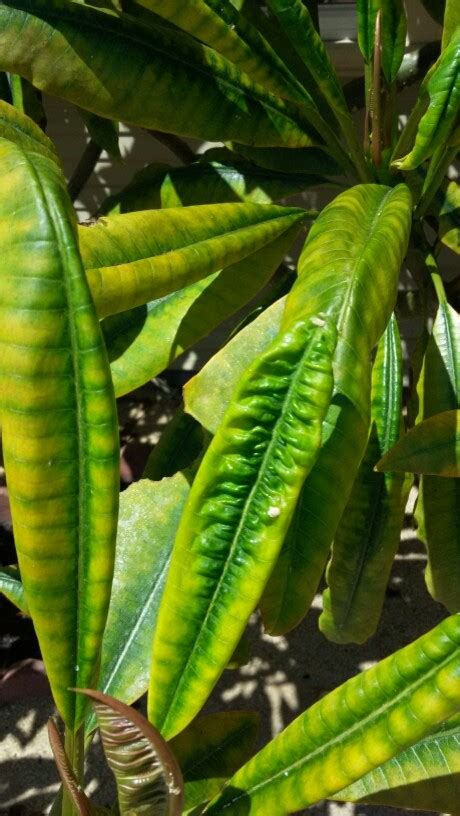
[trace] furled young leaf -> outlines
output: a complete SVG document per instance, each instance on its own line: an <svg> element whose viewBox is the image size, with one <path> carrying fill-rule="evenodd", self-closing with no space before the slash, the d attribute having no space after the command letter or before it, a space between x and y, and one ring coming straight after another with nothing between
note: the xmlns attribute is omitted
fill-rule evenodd
<svg viewBox="0 0 460 816"><path fill-rule="evenodd" d="M0 306L2 310L0 341L2 368L0 379L0 403L3 448L18 559L26 596L53 693L60 714L71 729L83 718L83 700L78 703L67 689L78 681L88 684L96 683L102 636L108 607L113 568L119 483L118 427L110 373L100 331L77 246L74 216L63 177L55 161L37 153L25 153L18 145L0 139L0 164L3 183L0 199L0 220L2 227Z"/></svg>
<svg viewBox="0 0 460 816"><path fill-rule="evenodd" d="M299 229L298 223L292 226L276 240L242 261L172 294L147 305L104 320L102 326L110 361L115 391L117 397L140 386L165 369L173 360L250 301L269 280L290 247Z"/></svg>
<svg viewBox="0 0 460 816"><path fill-rule="evenodd" d="M424 542L428 552L428 565L425 576L429 591L435 599L443 603L451 611L460 610L460 519L458 511L460 504L460 483L458 479L422 476L420 480L418 501L415 514L418 525L418 535ZM421 421L438 413L460 407L460 317L447 303L441 302L427 346L421 375L417 387L419 410L417 420Z"/></svg>
<svg viewBox="0 0 460 816"><path fill-rule="evenodd" d="M14 565L9 567L0 567L0 592L24 614L30 615L18 567Z"/></svg>
<svg viewBox="0 0 460 816"><path fill-rule="evenodd" d="M202 160L185 167L175 167L151 165L137 173L127 187L107 199L101 207L101 214L111 214L152 209L238 201L265 204L293 195L313 186L330 183L325 177L318 175L295 174L264 170L248 162L222 151L221 158L207 161Z"/></svg>
<svg viewBox="0 0 460 816"><path fill-rule="evenodd" d="M52 142L35 122L19 110L6 102L0 100L0 137L16 143L26 151L41 154L48 158L52 159L60 166L60 161L58 157L54 146Z"/></svg>
<svg viewBox="0 0 460 816"><path fill-rule="evenodd" d="M224 812L230 816L283 816L306 807L333 795L427 735L434 726L456 713L460 703L460 683L458 673L460 658L460 614L444 621L426 635L382 661L376 666L358 675L319 701L298 718L236 773L206 812L211 816Z"/></svg>
<svg viewBox="0 0 460 816"><path fill-rule="evenodd" d="M181 771L173 754L160 734L139 712L110 696L97 691L86 689L78 689L79 693L83 694L91 700L96 716L107 761L115 777L118 795L118 807L120 816L151 816L181 816L183 801L183 781Z"/></svg>
<svg viewBox="0 0 460 816"><path fill-rule="evenodd" d="M362 643L373 634L377 626L384 600L386 587L395 553L398 547L409 483L402 474L376 474L373 467L381 457L399 438L402 424L402 351L396 319L392 317L379 344L372 375L371 422L368 444L347 505L334 538L332 553L326 575L328 587L323 594L323 611L319 620L320 629L330 640L343 643L354 642Z"/></svg>
<svg viewBox="0 0 460 816"><path fill-rule="evenodd" d="M460 800L460 715L457 714L435 729L431 734L366 775L335 795L334 799L341 801L363 802L401 808L457 813Z"/></svg>
<svg viewBox="0 0 460 816"><path fill-rule="evenodd" d="M255 81L263 85L276 94L295 100L302 100L305 96L299 84L263 37L230 3L224 4L218 0L190 0L185 8L182 0L136 0L136 2L159 15L213 48L237 66Z"/></svg>
<svg viewBox="0 0 460 816"><path fill-rule="evenodd" d="M69 798L73 805L78 816L94 816L96 811L92 809L90 802L81 786L79 785L67 756L57 727L52 717L48 721L48 736L51 748L58 772L63 786L67 793Z"/></svg>
<svg viewBox="0 0 460 816"><path fill-rule="evenodd" d="M213 798L220 791L225 781L252 755L259 727L259 717L255 712L245 711L225 711L202 716L195 720L180 734L170 741L169 745L181 768L185 785L185 809L189 810Z"/></svg>
<svg viewBox="0 0 460 816"><path fill-rule="evenodd" d="M186 726L201 707L228 661L262 592L279 550L303 482L314 462L321 442L321 424L331 398L332 386L331 362L336 340L335 329L331 321L316 317L306 321L300 321L275 339L268 349L249 366L239 383L227 412L202 461L181 520L154 638L151 682L149 690L149 717L168 736L173 736ZM183 615L185 598L191 614Z"/></svg>
<svg viewBox="0 0 460 816"><path fill-rule="evenodd" d="M358 28L358 41L360 49L366 63L369 64L373 61L376 20L378 11L381 11L381 63L386 82L390 84L395 81L398 72L404 55L407 29L407 23L403 0L357 0Z"/></svg>
<svg viewBox="0 0 460 816"><path fill-rule="evenodd" d="M446 477L460 477L460 410L441 412L418 424L407 433L379 462L376 469L382 471L394 470Z"/></svg>
<svg viewBox="0 0 460 816"><path fill-rule="evenodd" d="M0 69L11 71L27 78L40 90L65 99L92 113L108 118L163 131L213 140L238 138L242 143L272 146L302 147L318 140L317 134L297 107L281 100L255 84L235 66L187 35L159 25L139 26L134 21L92 8L57 0L3 0L0 6Z"/></svg>
<svg viewBox="0 0 460 816"><path fill-rule="evenodd" d="M253 321L239 332L218 352L210 360L196 375L187 382L184 388L184 399L187 412L191 414L213 435L217 430L231 401L232 394L240 378L247 366L255 360L259 354L263 353L279 332L282 315L285 305L285 298L281 298L265 310Z"/></svg>
<svg viewBox="0 0 460 816"><path fill-rule="evenodd" d="M439 58L433 71L430 71L420 87L419 96L420 101L429 106L419 122L414 146L408 155L393 162L394 166L401 170L412 170L418 167L424 161L432 156L436 149L443 145L447 144L457 125L460 112L460 28L457 28L452 37L449 44Z"/></svg>
<svg viewBox="0 0 460 816"><path fill-rule="evenodd" d="M455 31L460 25L460 7L457 0L447 0L445 6L442 42L442 48L443 50L448 46Z"/></svg>
<svg viewBox="0 0 460 816"><path fill-rule="evenodd" d="M152 636L169 565L172 547L179 521L189 490L189 485L185 476L179 473L172 477L154 483L145 478L130 486L121 494L114 576L108 616L102 644L101 665L99 687L103 692L110 694L125 703L131 704L146 692L148 684Z"/></svg>
<svg viewBox="0 0 460 816"><path fill-rule="evenodd" d="M305 218L305 212L297 208L239 203L211 205L164 210L152 210L101 218L95 225L79 227L80 249L92 295L99 318L127 310L165 296L204 278L222 268L235 264L275 240Z"/></svg>

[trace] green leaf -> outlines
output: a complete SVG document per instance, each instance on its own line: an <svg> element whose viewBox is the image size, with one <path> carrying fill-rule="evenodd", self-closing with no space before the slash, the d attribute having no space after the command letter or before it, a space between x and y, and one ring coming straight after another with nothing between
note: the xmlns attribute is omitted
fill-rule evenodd
<svg viewBox="0 0 460 816"><path fill-rule="evenodd" d="M396 319L392 317L379 344L372 375L371 422L368 444L347 505L334 538L332 553L326 575L328 587L323 594L323 611L319 620L320 629L330 640L341 643L364 642L375 632L382 610L387 582L399 541L410 482L399 473L376 474L373 469L378 460L399 439L402 423L402 351Z"/></svg>
<svg viewBox="0 0 460 816"><path fill-rule="evenodd" d="M320 215L310 231L299 261L299 276L287 299L282 326L288 326L291 321L319 312L328 313L338 328L338 340L333 362L334 378L334 397L323 425L321 450L314 467L306 480L279 559L266 588L261 605L265 626L271 634L281 634L295 627L306 613L317 590L333 538L351 491L368 437L370 398L370 353L383 332L395 303L400 269L405 252L410 225L410 193L402 185L392 190L374 185L359 185L337 197ZM331 503L331 484L334 484L334 499Z"/></svg>
<svg viewBox="0 0 460 816"><path fill-rule="evenodd" d="M456 479L444 479L432 476L421 476L416 514L419 537L424 541L428 552L428 565L425 576L429 591L434 598L453 611L460 609L460 521L458 510L460 503L460 482ZM422 372L417 388L419 403L418 422L439 413L460 407L460 316L446 303L441 301L426 350Z"/></svg>
<svg viewBox="0 0 460 816"><path fill-rule="evenodd" d="M286 298L281 298L265 310L254 320L234 336L227 344L210 359L208 363L184 385L184 398L186 410L214 435L223 419L238 381L249 364L253 362L259 354L263 353L279 332Z"/></svg>
<svg viewBox="0 0 460 816"><path fill-rule="evenodd" d="M456 181L448 181L438 190L429 210L438 218L438 236L441 242L455 253L460 255L460 184Z"/></svg>
<svg viewBox="0 0 460 816"><path fill-rule="evenodd" d="M163 591L174 539L190 486L185 476L179 473L156 483L145 479L131 485L121 494L114 576L108 616L102 646L99 689L130 705L144 694L148 686L152 636ZM93 717L86 729L94 727Z"/></svg>
<svg viewBox="0 0 460 816"><path fill-rule="evenodd" d="M413 428L382 458L376 467L377 471L385 471L393 469L397 471L410 472L446 477L460 477L460 411L447 411L436 415L420 423Z"/></svg>
<svg viewBox="0 0 460 816"><path fill-rule="evenodd" d="M26 115L8 103L0 100L0 137L16 143L27 152L38 153L48 158L53 159L60 167L60 161L58 157L53 143L38 126Z"/></svg>
<svg viewBox="0 0 460 816"><path fill-rule="evenodd" d="M195 720L179 735L171 740L169 744L181 768L185 785L185 809L189 810L209 800L219 792L225 781L252 755L259 728L259 717L256 713L247 711L229 711L204 715Z"/></svg>
<svg viewBox="0 0 460 816"><path fill-rule="evenodd" d="M119 396L138 387L168 367L173 360L250 301L269 280L293 242L299 228L298 223L292 226L275 241L242 261L166 297L134 310L104 320L102 326L110 361L115 392Z"/></svg>
<svg viewBox="0 0 460 816"><path fill-rule="evenodd" d="M202 426L191 416L184 412L183 408L179 408L173 418L162 432L160 438L148 458L143 474L143 478L159 481L191 466L199 456L205 444L205 435Z"/></svg>
<svg viewBox="0 0 460 816"><path fill-rule="evenodd" d="M210 46L236 65L256 82L260 83L276 94L296 100L303 99L305 95L298 83L261 34L229 3L224 5L218 0L189 0L186 8L181 0L136 0L136 2L166 19L204 43Z"/></svg>
<svg viewBox="0 0 460 816"><path fill-rule="evenodd" d="M447 143L451 137L457 124L460 111L460 27L453 35L447 48L443 51L434 68L427 76L420 87L419 100L427 109L419 121L414 145L411 151L404 157L393 162L394 166L401 170L413 170L433 155L436 149Z"/></svg>
<svg viewBox="0 0 460 816"><path fill-rule="evenodd" d="M460 800L460 718L458 714L435 729L433 733L380 766L335 795L334 799L341 801L363 802L393 807L454 813L458 811L458 804Z"/></svg>
<svg viewBox="0 0 460 816"><path fill-rule="evenodd" d="M235 204L219 204L132 213L101 218L95 225L79 227L80 249L92 295L99 318L127 310L165 296L204 278L222 268L235 264L275 240L305 218L305 212L299 209L273 205Z"/></svg>
<svg viewBox="0 0 460 816"><path fill-rule="evenodd" d="M341 86L326 49L320 36L316 30L310 14L306 6L299 0L268 0L268 4L275 15L281 28L287 36L292 46L306 67L313 80L315 89L330 107L330 111L347 131L351 125L351 116L346 103Z"/></svg>
<svg viewBox="0 0 460 816"><path fill-rule="evenodd" d="M299 810L333 795L428 734L433 727L457 712L460 702L460 685L458 673L460 661L460 614L447 619L426 635L382 661L376 666L356 676L312 706L238 771L207 811L210 816L224 812L231 816L251 816L262 813L266 816L278 816Z"/></svg>
<svg viewBox="0 0 460 816"><path fill-rule="evenodd" d="M382 335L396 302L398 280L408 241L411 222L411 196L407 187L400 185L392 189L383 186L370 184L357 186L339 195L324 209L311 228L299 261L299 275L287 300L283 327L302 317L325 312L333 318L338 328L339 338L334 361L334 376L335 390L343 394L355 405L367 422L368 416L369 391L362 387L368 376L370 352Z"/></svg>
<svg viewBox="0 0 460 816"><path fill-rule="evenodd" d="M445 8L443 24L442 49L444 50L449 44L457 28L460 27L460 7L457 0L447 0Z"/></svg>
<svg viewBox="0 0 460 816"><path fill-rule="evenodd" d="M130 20L96 9L56 0L3 0L0 6L0 68L25 76L40 90L65 99L99 116L136 125L214 141L235 138L244 143L271 146L303 147L317 140L317 135L298 108L272 95L211 49L202 46L189 36L160 25L141 26Z"/></svg>
<svg viewBox="0 0 460 816"><path fill-rule="evenodd" d="M86 689L77 690L90 699L95 712L107 761L115 777L118 795L118 807L120 816L152 816L181 816L183 801L183 781L181 771L173 754L167 744L156 729L138 712L110 696L97 691Z"/></svg>
<svg viewBox="0 0 460 816"><path fill-rule="evenodd" d="M0 592L24 614L30 615L18 567L13 564L11 567L0 567Z"/></svg>
<svg viewBox="0 0 460 816"><path fill-rule="evenodd" d="M381 11L381 62L385 81L389 84L394 83L404 55L407 30L407 21L404 6L402 0L357 0L358 30L358 41L360 49L366 63L369 65L373 62L376 21L378 11Z"/></svg>
<svg viewBox="0 0 460 816"><path fill-rule="evenodd" d="M365 62L369 64L372 62L374 50L374 39L377 13L380 6L380 0L357 0L356 4L357 10L358 32L358 42L360 50Z"/></svg>
<svg viewBox="0 0 460 816"><path fill-rule="evenodd" d="M78 682L93 684L97 679L101 641L108 607L113 568L119 486L118 425L110 373L100 330L77 247L75 218L62 174L55 161L38 153L25 153L18 145L0 139L0 165L4 184L0 198L0 220L2 228L0 357L2 361L0 399L3 449L18 559L26 597L57 707L68 728L75 728L83 717L83 699L77 703L68 688Z"/></svg>
<svg viewBox="0 0 460 816"><path fill-rule="evenodd" d="M323 149L316 147L300 149L249 147L245 145L235 143L230 146L234 151L252 162L259 167L277 172L289 174L317 174L319 169L321 174L336 175L341 173L341 166Z"/></svg>
<svg viewBox="0 0 460 816"><path fill-rule="evenodd" d="M239 382L228 410L202 461L181 520L154 638L151 681L149 691L149 719L158 724L166 736L173 736L186 726L202 706L229 659L263 590L283 540L302 484L316 458L321 439L321 422L330 402L332 387L331 361L336 339L333 323L319 318L299 322L275 339L269 347L247 370ZM185 598L190 612L185 618L183 612Z"/></svg>
<svg viewBox="0 0 460 816"><path fill-rule="evenodd" d="M119 130L118 123L101 117L79 108L79 112L85 124L91 139L111 156L117 159L121 158L119 143Z"/></svg>
<svg viewBox="0 0 460 816"><path fill-rule="evenodd" d="M200 161L184 167L174 168L166 166L150 165L137 173L127 187L107 199L100 210L103 215L142 210L239 201L257 204L269 204L273 201L293 195L313 186L330 183L324 176L315 175L279 173L262 169L229 153L224 153L221 160Z"/></svg>
<svg viewBox="0 0 460 816"><path fill-rule="evenodd" d="M352 403L340 394L335 394L322 426L322 444L316 463L304 483L293 517L277 562L265 589L260 605L265 628L272 635L284 634L299 624L309 609L316 593L329 555L331 543L349 497L353 484L367 442L368 425ZM363 382L363 390L368 393L371 385ZM333 501L331 501L331 483L333 487Z"/></svg>

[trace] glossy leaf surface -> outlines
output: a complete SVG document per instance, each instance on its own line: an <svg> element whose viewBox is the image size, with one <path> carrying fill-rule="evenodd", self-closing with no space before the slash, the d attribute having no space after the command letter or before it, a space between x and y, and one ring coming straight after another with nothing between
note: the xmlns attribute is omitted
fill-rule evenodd
<svg viewBox="0 0 460 816"><path fill-rule="evenodd" d="M458 674L460 655L460 615L447 619L426 635L382 661L375 667L356 676L315 704L293 722L235 775L206 812L213 816L225 812L232 816L263 813L267 816L279 816L299 810L334 794L427 735L433 727L457 712L460 700L460 682Z"/></svg>
<svg viewBox="0 0 460 816"><path fill-rule="evenodd" d="M235 204L219 204L122 214L100 219L95 225L79 227L80 250L96 309L101 318L121 311L125 311L167 295L204 278L222 268L236 263L270 243L305 218L304 210L273 205Z"/></svg>
<svg viewBox="0 0 460 816"><path fill-rule="evenodd" d="M276 94L298 99L303 97L302 90L297 88L297 82L261 34L229 3L224 5L218 0L193 0L184 7L182 0L135 0L141 5L173 23L199 40L213 48L237 66L255 81L263 85Z"/></svg>
<svg viewBox="0 0 460 816"><path fill-rule="evenodd" d="M0 217L3 231L0 306L3 314L0 342L2 364L0 405L4 455L18 559L26 597L56 703L65 723L72 728L83 716L82 706L67 689L77 682L96 683L102 635L108 607L113 568L119 484L118 427L110 373L99 327L77 247L74 217L63 177L56 162L38 153L25 154L21 148L2 139L0 143L0 163L4 184L0 202Z"/></svg>
<svg viewBox="0 0 460 816"><path fill-rule="evenodd" d="M339 122L349 123L351 119L340 83L332 65L324 43L316 30L310 14L305 5L299 0L269 0L269 6L276 16L281 28L287 36L290 43L306 67L311 76L317 93L322 96Z"/></svg>
<svg viewBox="0 0 460 816"><path fill-rule="evenodd" d="M101 212L111 214L151 209L237 201L265 204L290 196L312 186L327 183L327 178L314 174L293 174L264 170L244 160L224 154L221 160L200 161L184 167L175 168L166 166L151 165L137 173L130 184L120 192L115 194L104 202Z"/></svg>
<svg viewBox="0 0 460 816"><path fill-rule="evenodd" d="M460 29L458 28L452 37L448 46L440 56L433 70L428 73L420 88L419 95L420 101L429 106L419 122L414 145L409 154L393 163L398 168L404 170L412 170L416 168L424 161L432 156L436 149L447 143L452 135L458 121L460 110Z"/></svg>
<svg viewBox="0 0 460 816"><path fill-rule="evenodd" d="M9 567L0 567L0 592L24 614L29 615L28 605L25 598L25 594L18 567L13 565Z"/></svg>
<svg viewBox="0 0 460 816"><path fill-rule="evenodd" d="M407 433L380 461L377 466L377 470L381 471L394 470L432 475L440 477L460 477L460 411L448 411L435 415L418 424Z"/></svg>
<svg viewBox="0 0 460 816"><path fill-rule="evenodd" d="M169 565L172 547L179 521L189 490L188 480L181 473L156 483L145 479L131 485L121 494L114 576L108 616L102 646L99 689L130 705L144 694L148 685L152 636Z"/></svg>
<svg viewBox="0 0 460 816"><path fill-rule="evenodd" d="M323 611L319 620L320 629L330 640L342 643L355 642L362 643L373 634L377 626L384 600L386 587L400 535L404 514L407 491L404 487L404 476L400 474L376 474L373 469L379 458L399 439L402 422L402 355L400 339L396 321L393 316L379 344L372 374L371 419L370 433L365 453L347 505L334 538L332 553L326 575L328 587L323 594Z"/></svg>
<svg viewBox="0 0 460 816"><path fill-rule="evenodd" d="M301 491L293 517L277 562L268 582L260 604L265 629L272 635L284 634L299 624L308 611L316 593L328 558L333 538L348 499L367 442L368 425L353 404L338 393L333 398L322 427L322 444L318 458ZM370 383L363 383L363 388L369 391Z"/></svg>
<svg viewBox="0 0 460 816"><path fill-rule="evenodd" d="M455 31L460 25L460 7L457 0L446 0L443 25L442 48L444 49L448 46Z"/></svg>
<svg viewBox="0 0 460 816"><path fill-rule="evenodd" d="M116 396L120 396L143 384L162 371L182 353L250 301L269 280L290 247L300 227L296 223L275 241L240 262L210 276L201 281L147 305L106 319L102 325L109 356Z"/></svg>
<svg viewBox="0 0 460 816"><path fill-rule="evenodd" d="M107 761L115 777L118 795L118 807L120 816L152 816L178 816L182 815L183 793L183 785L182 774L174 756L168 746L159 733L140 713L112 697L93 690L78 689L91 700L96 716Z"/></svg>
<svg viewBox="0 0 460 816"><path fill-rule="evenodd" d="M428 564L426 575L428 589L435 599L443 603L451 611L460 610L460 520L458 510L460 503L460 483L458 479L447 479L431 476L421 476L418 501L415 514L418 525L418 535L424 542L428 552ZM447 303L441 303L426 350L422 372L417 388L419 400L419 421L444 411L460 407L460 317Z"/></svg>
<svg viewBox="0 0 460 816"><path fill-rule="evenodd" d="M460 718L458 714L435 729L433 733L369 773L349 787L334 796L339 801L365 802L393 807L457 813L460 799Z"/></svg>
<svg viewBox="0 0 460 816"><path fill-rule="evenodd" d="M267 145L306 146L318 137L297 109L254 84L232 64L186 35L159 25L146 28L101 10L56 0L4 0L0 6L0 68L25 76L40 90L62 98L103 117L149 128L212 140L237 138L243 143Z"/></svg>
<svg viewBox="0 0 460 816"><path fill-rule="evenodd" d="M332 386L331 364L336 338L333 325L319 318L294 324L291 330L279 335L268 348L246 371L236 388L232 402L202 461L181 520L154 639L151 683L149 691L149 718L159 726L167 736L172 736L186 726L201 707L229 659L262 592L283 540L302 484L316 458L321 440L321 424L331 398ZM190 611L184 618L184 598Z"/></svg>
<svg viewBox="0 0 460 816"><path fill-rule="evenodd" d="M288 298L283 319L283 327L302 316L324 312L336 320L339 337L334 360L334 388L354 403L366 420L368 416L369 391L362 388L368 375L370 352L382 335L395 304L400 270L406 251L410 227L411 197L407 187L400 185L392 189L382 186L369 184L357 186L337 196L322 212L312 227L299 260L299 275Z"/></svg>
<svg viewBox="0 0 460 816"><path fill-rule="evenodd" d="M285 298L282 298L263 311L258 317L234 336L221 350L217 352L199 372L187 382L184 388L184 399L187 412L191 414L212 433L216 432L224 416L237 383L247 366L255 360L259 354L263 353L279 332L283 310L285 305Z"/></svg>
<svg viewBox="0 0 460 816"><path fill-rule="evenodd" d="M190 810L196 806L213 798L219 791L225 782L252 754L257 736L260 719L256 713L247 711L225 711L202 716L195 720L180 734L171 740L169 745L181 768L185 785L185 809Z"/></svg>

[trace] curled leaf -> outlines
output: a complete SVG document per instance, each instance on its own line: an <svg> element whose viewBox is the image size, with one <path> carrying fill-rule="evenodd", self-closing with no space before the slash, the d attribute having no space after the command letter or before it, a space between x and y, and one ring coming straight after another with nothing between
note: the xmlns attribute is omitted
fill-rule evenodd
<svg viewBox="0 0 460 816"><path fill-rule="evenodd" d="M87 689L75 689L80 693L85 695L91 700L100 730L104 751L109 765L114 774L118 792L118 801L120 816L143 816L149 816L153 813L157 816L181 816L183 800L183 783L181 771L170 749L157 730L138 712L112 697L101 692Z"/></svg>

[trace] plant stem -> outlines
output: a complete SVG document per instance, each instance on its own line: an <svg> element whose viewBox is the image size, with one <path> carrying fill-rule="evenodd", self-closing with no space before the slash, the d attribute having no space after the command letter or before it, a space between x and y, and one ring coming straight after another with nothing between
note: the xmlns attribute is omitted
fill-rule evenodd
<svg viewBox="0 0 460 816"><path fill-rule="evenodd" d="M192 149L181 139L175 135L152 129L145 128L146 132L148 133L159 142L168 148L183 164L187 165L195 161L196 157Z"/></svg>
<svg viewBox="0 0 460 816"><path fill-rule="evenodd" d="M73 203L76 200L92 174L94 170L102 152L102 148L91 139L86 146L82 155L68 184L68 192Z"/></svg>
<svg viewBox="0 0 460 816"><path fill-rule="evenodd" d="M79 786L84 787L84 728L80 727L77 731L72 731L66 727L64 737L64 749ZM62 793L62 803L61 816L79 816L78 812L75 807L64 786Z"/></svg>
<svg viewBox="0 0 460 816"><path fill-rule="evenodd" d="M424 183L421 197L415 211L415 217L421 218L426 214L427 210L443 181L450 165L455 159L458 150L458 146L450 147L441 146L433 155L428 170Z"/></svg>
<svg viewBox="0 0 460 816"><path fill-rule="evenodd" d="M376 17L374 47L373 70L373 86L372 90L373 96L372 127L372 142L371 146L372 152L372 158L375 166L379 167L381 163L381 10L379 10Z"/></svg>

